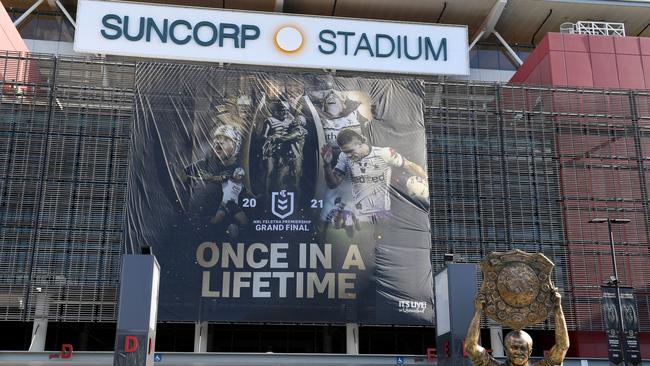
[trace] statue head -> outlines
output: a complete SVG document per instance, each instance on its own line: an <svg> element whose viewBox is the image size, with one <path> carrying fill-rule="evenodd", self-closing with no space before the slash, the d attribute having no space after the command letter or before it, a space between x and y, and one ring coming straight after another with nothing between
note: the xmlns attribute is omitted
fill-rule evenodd
<svg viewBox="0 0 650 366"><path fill-rule="evenodd" d="M515 330L506 335L504 342L508 364L512 366L524 366L528 364L528 360L532 352L533 341L529 334L522 330Z"/></svg>

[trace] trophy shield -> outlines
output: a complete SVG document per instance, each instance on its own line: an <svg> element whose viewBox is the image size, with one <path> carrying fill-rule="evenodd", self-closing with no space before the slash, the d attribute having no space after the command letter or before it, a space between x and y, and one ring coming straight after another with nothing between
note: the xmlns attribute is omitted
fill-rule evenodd
<svg viewBox="0 0 650 366"><path fill-rule="evenodd" d="M480 264L484 279L480 291L485 297L485 315L506 327L516 330L544 321L552 310L554 305L553 294L554 286L550 278L554 265L547 257L540 253L530 254L517 249L506 253L495 252L488 255Z"/></svg>

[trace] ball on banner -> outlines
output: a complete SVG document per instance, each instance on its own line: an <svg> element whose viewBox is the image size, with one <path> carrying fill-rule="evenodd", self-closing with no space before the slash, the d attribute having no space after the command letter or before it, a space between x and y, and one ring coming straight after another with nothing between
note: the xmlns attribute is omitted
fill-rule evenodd
<svg viewBox="0 0 650 366"><path fill-rule="evenodd" d="M407 192L410 197L414 199L425 201L429 201L429 189L427 181L421 177L417 176L412 176L407 180L406 184Z"/></svg>

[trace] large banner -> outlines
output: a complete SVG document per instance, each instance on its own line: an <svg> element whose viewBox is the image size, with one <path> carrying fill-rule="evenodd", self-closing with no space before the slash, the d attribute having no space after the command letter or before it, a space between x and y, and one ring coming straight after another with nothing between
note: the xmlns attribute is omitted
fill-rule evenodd
<svg viewBox="0 0 650 366"><path fill-rule="evenodd" d="M623 361L621 338L621 331L617 297L616 288L613 286L602 286L602 297L603 315L608 342L608 357L610 364L617 365L621 364Z"/></svg>
<svg viewBox="0 0 650 366"><path fill-rule="evenodd" d="M622 364L624 360L626 365L638 365L642 362L639 345L639 321L637 308L632 287L619 287L620 297L620 310L615 286L602 286L603 296L602 300L603 308L603 313L608 340L608 356L610 363L615 365ZM619 315L621 310L622 312L622 323ZM622 325L625 329L620 329Z"/></svg>
<svg viewBox="0 0 650 366"><path fill-rule="evenodd" d="M137 68L136 113L132 141L128 206L127 246L151 245L161 265L159 319L258 322L345 322L422 325L433 323L432 270L430 256L429 200L423 110L423 88L419 81L302 74L262 73L206 66L142 63Z"/></svg>
<svg viewBox="0 0 650 366"><path fill-rule="evenodd" d="M635 366L641 364L642 360L641 357L639 341L639 318L633 288L631 287L620 287L622 313L623 313L622 317L624 326L624 336L625 340L624 344L625 348L625 359L626 363Z"/></svg>

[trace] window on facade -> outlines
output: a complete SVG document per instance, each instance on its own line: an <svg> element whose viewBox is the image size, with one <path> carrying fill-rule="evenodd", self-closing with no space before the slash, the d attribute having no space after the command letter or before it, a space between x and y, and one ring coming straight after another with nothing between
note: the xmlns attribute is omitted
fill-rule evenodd
<svg viewBox="0 0 650 366"><path fill-rule="evenodd" d="M63 14L58 12L34 12L21 22L18 28L20 35L25 39L31 39L53 41L72 42L74 37L74 28ZM13 21L24 13L24 10L12 10L10 13Z"/></svg>

